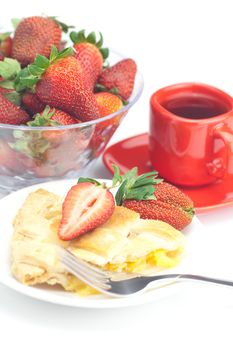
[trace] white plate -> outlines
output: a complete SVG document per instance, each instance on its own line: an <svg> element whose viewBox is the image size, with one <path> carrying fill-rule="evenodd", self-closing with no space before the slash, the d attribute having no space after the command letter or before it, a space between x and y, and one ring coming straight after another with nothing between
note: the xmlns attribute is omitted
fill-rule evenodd
<svg viewBox="0 0 233 350"><path fill-rule="evenodd" d="M28 187L13 193L0 200L0 211L1 215L0 230L0 282L12 289L28 296L41 300L53 303L75 307L92 308L109 308L129 306L143 304L152 301L156 301L164 297L172 294L178 292L181 287L181 283L171 283L166 286L153 288L142 294L126 298L112 298L102 295L88 297L84 298L71 293L50 287L32 286L26 286L17 281L12 275L10 269L10 241L13 231L12 226L12 222L18 210L29 193L39 188L43 188L63 196L67 192L69 188L77 182L73 180L61 180L63 181L50 182ZM197 266L198 255L199 253L197 249L203 237L203 227L197 218L195 217L191 225L185 231L187 238L187 253L181 265L172 270L177 272L193 271L193 266Z"/></svg>

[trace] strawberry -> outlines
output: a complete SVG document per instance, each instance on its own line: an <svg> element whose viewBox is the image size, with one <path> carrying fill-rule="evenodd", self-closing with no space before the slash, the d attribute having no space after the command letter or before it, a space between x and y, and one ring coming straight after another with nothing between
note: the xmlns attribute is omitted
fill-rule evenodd
<svg viewBox="0 0 233 350"><path fill-rule="evenodd" d="M100 39L97 43L95 32L91 32L86 38L85 33L86 31L82 30L78 32L71 32L70 37L74 44L73 48L74 50L74 55L80 62L82 67L85 74L87 87L92 91L96 82L98 77L102 71L102 68L104 61L108 56L109 52L107 48L102 48L103 40L102 34L100 32Z"/></svg>
<svg viewBox="0 0 233 350"><path fill-rule="evenodd" d="M50 66L43 75L41 79L37 84L36 89L37 96L45 103L57 108L60 108L77 118L83 121L93 120L99 117L99 113L93 93L86 90L84 76L80 63L73 57L66 57L59 60Z"/></svg>
<svg viewBox="0 0 233 350"><path fill-rule="evenodd" d="M43 111L45 107L45 104L40 101L36 94L29 91L28 91L24 93L22 97L22 102L23 106L30 114L34 114L39 113Z"/></svg>
<svg viewBox="0 0 233 350"><path fill-rule="evenodd" d="M113 213L115 205L114 198L110 191L97 182L82 182L81 178L78 184L72 187L67 194L63 203L62 212L62 217L58 233L59 238L63 240L69 240L74 239L94 229L108 220Z"/></svg>
<svg viewBox="0 0 233 350"><path fill-rule="evenodd" d="M37 54L40 54L46 57L50 57L49 56L52 44L58 48L59 48L61 39L63 24L52 17L33 16L21 20L16 29L15 34L13 40L12 53L12 57L18 60L21 64L24 67L33 62Z"/></svg>
<svg viewBox="0 0 233 350"><path fill-rule="evenodd" d="M95 155L99 155L102 151L112 135L116 129L123 114L120 114L115 117L97 124L93 135L91 140L90 145ZM123 107L123 103L121 99L117 96L111 93L106 92L95 93L95 97L99 111L101 117L104 117L117 111ZM108 130L105 129L109 126Z"/></svg>
<svg viewBox="0 0 233 350"><path fill-rule="evenodd" d="M99 113L95 98L93 93L85 88L85 77L80 63L75 57L71 56L73 50L69 48L59 53L57 49L53 46L49 59L41 55L37 55L35 62L19 73L16 79L16 90L21 91L28 87L32 87L35 85L36 94L42 102L48 105L62 110L82 121L86 121L95 119L99 117Z"/></svg>
<svg viewBox="0 0 233 350"><path fill-rule="evenodd" d="M77 119L71 116L65 112L58 109L52 108L48 106L47 105L43 111L43 112L36 114L33 121L28 123L29 125L38 126L49 126L64 125L68 125L80 123L81 122Z"/></svg>
<svg viewBox="0 0 233 350"><path fill-rule="evenodd" d="M111 67L104 70L101 74L98 79L98 84L110 90L111 89L115 88L118 90L118 94L125 100L129 98L133 90L135 78L137 67L135 61L131 59L125 59L120 61Z"/></svg>
<svg viewBox="0 0 233 350"><path fill-rule="evenodd" d="M0 36L0 54L2 54L3 58L5 57L9 57L11 56L12 48L12 38L10 37L10 33L1 33Z"/></svg>
<svg viewBox="0 0 233 350"><path fill-rule="evenodd" d="M147 200L124 199L122 205L139 213L141 218L145 219L149 219L160 220L168 223L172 226L179 230L183 229L186 226L191 223L194 213L194 208L192 200L186 195L176 187L165 182L161 182L155 186L155 199Z"/></svg>
<svg viewBox="0 0 233 350"><path fill-rule="evenodd" d="M33 118L33 120L28 122L27 125L32 126L51 126L66 125L70 125L80 123L80 121L79 120L60 110L46 106L43 112L36 114ZM66 130L50 130L46 131L43 131L43 136L47 139L54 142L57 141L61 141L61 139L62 135L67 133L67 136L70 137L70 136Z"/></svg>
<svg viewBox="0 0 233 350"><path fill-rule="evenodd" d="M113 94L109 92L100 92L95 94L95 97L99 111L101 117L104 117L110 114L114 113L123 107L123 103L121 99L116 95Z"/></svg>
<svg viewBox="0 0 233 350"><path fill-rule="evenodd" d="M24 124L29 121L30 118L28 114L22 109L18 106L17 106L10 101L2 94L0 94L0 123L17 125Z"/></svg>

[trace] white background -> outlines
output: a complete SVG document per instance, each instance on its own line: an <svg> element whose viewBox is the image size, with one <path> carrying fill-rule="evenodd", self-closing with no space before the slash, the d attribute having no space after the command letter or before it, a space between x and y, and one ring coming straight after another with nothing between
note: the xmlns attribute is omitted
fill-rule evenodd
<svg viewBox="0 0 233 350"><path fill-rule="evenodd" d="M5 1L1 3L0 26L10 29L10 18L40 14L57 15L62 20L75 25L80 29L99 30L104 34L105 44L136 60L145 80L145 86L143 96L130 112L112 139L112 143L131 135L148 130L148 110L149 98L153 91L168 84L186 81L199 81L214 85L233 95L233 28L232 1L180 0L129 1L125 0L112 1L108 0L64 1ZM233 290L195 284L191 287L184 285L181 291L154 304L118 310L81 310L46 304L19 295L0 285L0 349L95 349L121 349L136 348L167 349L171 348L188 349L232 349ZM223 230L233 231L232 207L225 209L217 210L210 214L200 216L201 221L206 224L208 229L218 235L222 254L224 254ZM110 175L100 162L91 175L101 177Z"/></svg>

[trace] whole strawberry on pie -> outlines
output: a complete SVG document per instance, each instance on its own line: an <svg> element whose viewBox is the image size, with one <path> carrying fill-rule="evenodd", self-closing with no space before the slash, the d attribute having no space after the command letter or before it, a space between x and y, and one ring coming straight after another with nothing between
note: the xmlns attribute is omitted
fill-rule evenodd
<svg viewBox="0 0 233 350"><path fill-rule="evenodd" d="M161 182L155 186L154 199L146 200L124 199L122 205L139 213L142 219L156 219L167 222L172 226L179 230L183 229L188 224L190 223L193 217L194 213L194 209L192 200L186 195L176 187L165 182Z"/></svg>
<svg viewBox="0 0 233 350"><path fill-rule="evenodd" d="M158 174L156 171L138 176L137 166L124 175L120 176L119 168L115 166L115 177L119 179L120 183L122 183L116 195L116 204L124 206L139 213L141 218L146 219L160 220L169 224L180 231L191 222L194 214L194 205L191 199L176 187L163 181L163 179L157 178ZM154 181L150 181L151 177Z"/></svg>

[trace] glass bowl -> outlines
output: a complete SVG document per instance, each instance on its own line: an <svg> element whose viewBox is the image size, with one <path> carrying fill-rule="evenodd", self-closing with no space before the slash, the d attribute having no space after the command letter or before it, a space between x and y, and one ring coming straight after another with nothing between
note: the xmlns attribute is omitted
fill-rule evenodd
<svg viewBox="0 0 233 350"><path fill-rule="evenodd" d="M143 89L143 79L141 73L137 72L133 91L128 104L118 111L105 117L100 118L96 120L71 125L47 127L35 127L0 124L0 193L6 194L12 191L41 182L69 178L77 178L84 173L88 165L92 163L101 155L112 136L129 110L136 102L139 98ZM112 65L125 57L111 50L108 61Z"/></svg>

